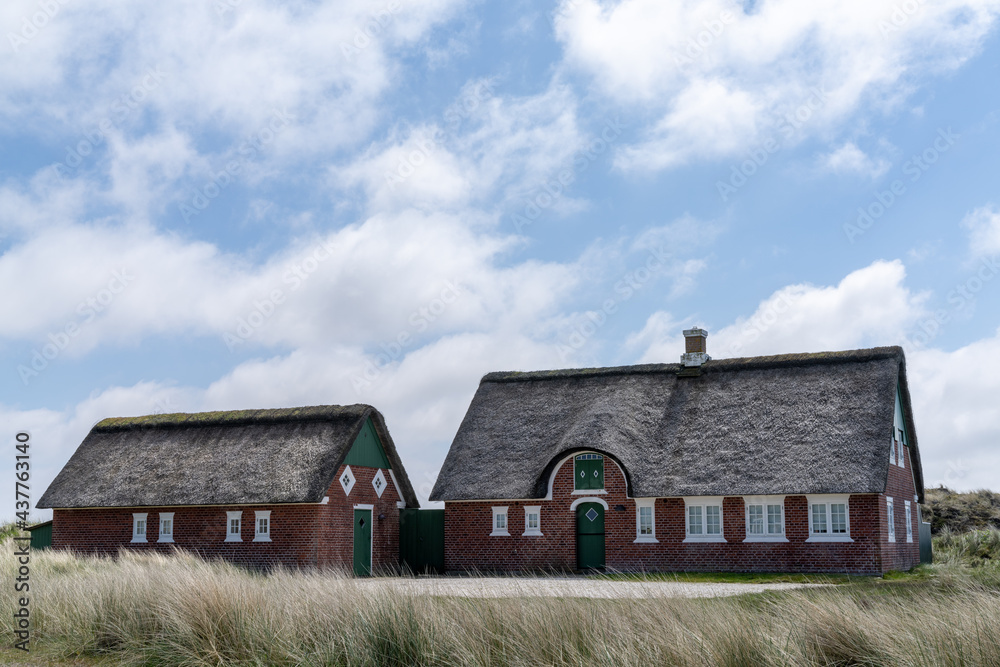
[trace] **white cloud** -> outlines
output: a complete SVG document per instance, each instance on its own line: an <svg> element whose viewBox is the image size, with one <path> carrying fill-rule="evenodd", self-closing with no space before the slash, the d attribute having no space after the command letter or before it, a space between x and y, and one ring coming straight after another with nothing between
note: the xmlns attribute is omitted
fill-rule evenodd
<svg viewBox="0 0 1000 667"><path fill-rule="evenodd" d="M966 215L961 224L969 233L970 252L973 257L979 258L1000 253L1000 210L991 204L976 209Z"/></svg>
<svg viewBox="0 0 1000 667"><path fill-rule="evenodd" d="M635 117L655 119L637 143L620 151L617 163L622 168L661 169L699 158L737 155L760 145L767 139L793 143L805 136L825 133L868 105L880 110L895 108L924 76L957 67L978 52L982 39L992 30L1000 5L996 0L953 0L920 4L907 15L894 0L851 0L834 5L783 0L757 4L750 14L728 0L661 2L657 0L622 0L611 4L590 0L564 0L556 17L556 35L564 47L566 65L592 77L598 90L621 106L636 109Z"/></svg>
<svg viewBox="0 0 1000 667"><path fill-rule="evenodd" d="M883 158L873 159L852 142L848 142L831 153L823 157L821 161L821 167L831 172L840 174L847 173L855 173L875 180L885 173L891 166L889 162Z"/></svg>

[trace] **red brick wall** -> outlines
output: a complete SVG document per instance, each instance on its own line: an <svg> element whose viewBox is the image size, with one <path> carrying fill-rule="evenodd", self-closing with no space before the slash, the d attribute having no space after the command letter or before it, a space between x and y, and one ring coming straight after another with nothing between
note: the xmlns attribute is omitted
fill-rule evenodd
<svg viewBox="0 0 1000 667"><path fill-rule="evenodd" d="M396 570L399 564L399 509L396 502L401 500L387 469L382 469L387 485L380 499L371 483L378 469L356 466L350 466L356 481L347 497L339 481L346 467L342 465L338 470L337 476L326 493L331 502L321 507L320 522L321 544L318 561L319 567L336 567L350 569L353 563L353 536L354 504L374 504L372 538L372 570ZM377 519L381 513L385 519Z"/></svg>
<svg viewBox="0 0 1000 667"><path fill-rule="evenodd" d="M886 492L880 496L879 514L880 518L880 536L882 544L882 560L884 564L884 571L897 570L907 570L919 564L919 533L920 507L914 499L915 494L914 479L910 449L904 446L902 450L905 457L905 468L890 463ZM888 511L886 497L893 497L894 503L895 544L888 541ZM911 512L912 543L906 542L905 501L910 501Z"/></svg>
<svg viewBox="0 0 1000 667"><path fill-rule="evenodd" d="M636 502L626 497L626 482L621 470L612 460L605 458L605 493L598 496L610 505L605 514L606 561L608 569L631 570L750 571L813 572L883 574L883 551L881 541L879 505L885 499L877 494L851 495L849 501L851 543L808 543L808 512L806 495L786 496L784 504L787 543L744 543L746 532L743 498L726 496L723 501L723 532L727 543L685 543L685 506L682 497L655 500L656 544L634 543L636 527ZM569 506L581 495L573 495L573 463L571 458L556 472L551 500L449 502L445 504L445 567L450 570L477 570L574 569L576 565L575 513ZM541 536L524 536L524 506L541 506ZM507 506L510 537L492 536L492 506Z"/></svg>
<svg viewBox="0 0 1000 667"><path fill-rule="evenodd" d="M338 481L346 466L342 466L327 493L330 499L327 504L300 504L229 506L176 506L129 508L54 509L52 547L94 554L116 554L120 548L167 553L176 547L195 552L207 558L220 558L239 564L254 567L281 565L292 567L335 567L351 569L353 561L353 512L355 504L373 504L372 558L373 570L390 570L398 567L399 510L396 504L400 499L387 470L382 470L388 484L380 499L371 484L377 469L351 466L356 480L348 497ZM271 510L271 542L253 542L257 510ZM226 542L227 511L242 510L242 542ZM174 512L174 543L159 543L159 512ZM133 512L147 512L147 543L132 543Z"/></svg>

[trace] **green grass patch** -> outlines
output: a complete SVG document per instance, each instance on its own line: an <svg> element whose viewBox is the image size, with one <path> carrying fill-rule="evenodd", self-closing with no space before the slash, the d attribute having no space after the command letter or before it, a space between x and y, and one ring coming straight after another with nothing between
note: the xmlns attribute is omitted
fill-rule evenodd
<svg viewBox="0 0 1000 667"><path fill-rule="evenodd" d="M589 575L590 578L618 581L697 583L732 583L755 584L782 583L811 584L844 584L854 580L866 578L846 575L830 574L769 573L741 573L737 572L727 573L697 572L643 572L635 573L618 572Z"/></svg>

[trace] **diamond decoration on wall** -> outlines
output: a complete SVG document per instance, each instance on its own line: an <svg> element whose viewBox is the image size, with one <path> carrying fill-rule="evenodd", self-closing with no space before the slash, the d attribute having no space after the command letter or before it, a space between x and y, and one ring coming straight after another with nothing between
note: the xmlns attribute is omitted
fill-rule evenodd
<svg viewBox="0 0 1000 667"><path fill-rule="evenodd" d="M386 487L386 482L385 477L381 469L379 469L374 478L372 484L379 498L380 498L382 494Z"/></svg>
<svg viewBox="0 0 1000 667"><path fill-rule="evenodd" d="M356 481L352 472L348 465L340 477L340 483L346 495L348 496Z"/></svg>
<svg viewBox="0 0 1000 667"><path fill-rule="evenodd" d="M590 508L585 515L592 523L599 515L594 508Z"/></svg>

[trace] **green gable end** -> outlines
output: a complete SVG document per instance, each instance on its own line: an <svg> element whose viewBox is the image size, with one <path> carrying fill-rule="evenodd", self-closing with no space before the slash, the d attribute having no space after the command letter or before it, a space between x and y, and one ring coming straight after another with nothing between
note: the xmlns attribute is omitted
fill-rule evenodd
<svg viewBox="0 0 1000 667"><path fill-rule="evenodd" d="M391 468L390 464L370 418L368 418L359 433L345 459L344 464L355 466L361 466L386 469Z"/></svg>

